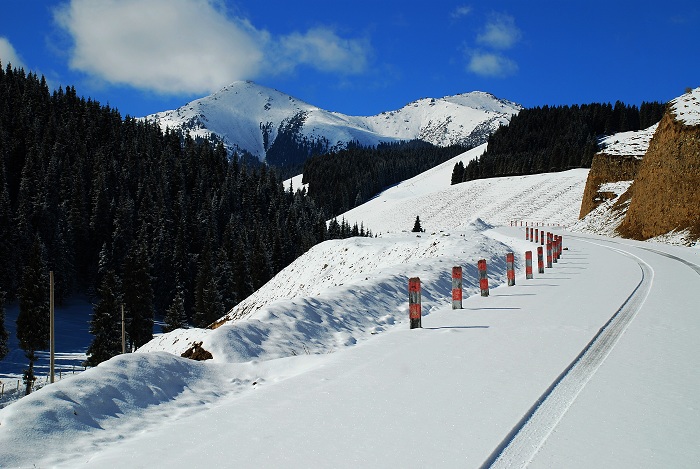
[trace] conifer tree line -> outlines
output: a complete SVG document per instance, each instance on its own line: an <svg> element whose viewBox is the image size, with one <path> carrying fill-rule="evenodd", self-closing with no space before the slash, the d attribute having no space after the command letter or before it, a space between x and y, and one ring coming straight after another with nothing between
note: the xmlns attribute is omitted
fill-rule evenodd
<svg viewBox="0 0 700 469"><path fill-rule="evenodd" d="M551 172L590 166L594 155L598 150L598 137L625 131L639 130L647 128L660 120L665 110L665 104L657 102L643 102L639 108L617 101L615 105L595 103L585 105L536 107L522 110L511 118L509 125L501 127L489 137L487 150L478 158L466 164L459 162L454 166L451 184L483 178Z"/></svg>
<svg viewBox="0 0 700 469"><path fill-rule="evenodd" d="M352 144L346 149L323 155L312 156L304 163L303 182L308 184L308 193L315 200L322 204L327 213L336 216L364 203L385 188L417 175L470 149L459 145L439 147L426 142L416 141L380 144L376 147L365 147L358 144Z"/></svg>
<svg viewBox="0 0 700 469"><path fill-rule="evenodd" d="M93 365L121 352L121 304L125 305L128 347L138 348L152 338L154 315L164 316L167 330L187 325L205 326L213 322L313 245L328 238L354 235L349 225L329 233L324 212L304 191L285 190L274 169L263 166L253 168L241 163L235 155L228 155L222 144L195 141L187 135L162 130L154 123L123 116L115 109L78 96L73 86L50 92L44 77L0 65L0 270L0 304L19 300L21 321L36 335L43 337L43 322L24 312L40 310L48 318L48 295L33 286L48 290L48 271L54 270L56 303L79 291L90 295L95 305L89 328L96 337L89 351ZM3 350L4 309L0 307L0 354ZM44 345L38 342L28 348L40 351Z"/></svg>

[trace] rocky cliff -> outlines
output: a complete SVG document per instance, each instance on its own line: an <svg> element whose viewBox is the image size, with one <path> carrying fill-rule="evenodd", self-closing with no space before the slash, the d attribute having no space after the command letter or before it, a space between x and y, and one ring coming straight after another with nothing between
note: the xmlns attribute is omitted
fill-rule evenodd
<svg viewBox="0 0 700 469"><path fill-rule="evenodd" d="M671 102L652 139L637 172L637 176L630 188L632 199L625 218L618 231L622 236L637 239L646 239L664 234L674 230L689 230L691 237L696 238L700 237L700 88L696 88Z"/></svg>
<svg viewBox="0 0 700 469"><path fill-rule="evenodd" d="M602 151L594 156L584 192L579 216L580 220L605 201L613 199L619 195L605 190L605 186L611 183L634 180L643 157L648 148L651 139L658 126L654 125L645 130L619 133L605 139L601 143Z"/></svg>

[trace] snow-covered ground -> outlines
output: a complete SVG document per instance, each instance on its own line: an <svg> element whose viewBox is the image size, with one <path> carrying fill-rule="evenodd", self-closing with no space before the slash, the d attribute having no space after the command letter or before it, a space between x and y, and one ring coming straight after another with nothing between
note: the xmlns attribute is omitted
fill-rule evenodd
<svg viewBox="0 0 700 469"><path fill-rule="evenodd" d="M694 360L699 356L700 250L568 232L562 226L544 228L564 235L565 250L559 262L531 280L524 279L524 252L536 248L510 220L568 226L576 220L587 170L448 185L455 160L392 188L345 215L348 222L362 221L381 237L327 242L312 249L255 294L236 320L213 330L190 329L160 336L137 353L118 357L42 389L0 410L0 466L5 467L299 467L575 467L697 467L700 462L700 379ZM419 275L423 285L423 329L408 329L407 279ZM451 266L463 265L465 298L462 310L451 309ZM483 298L477 292L476 261L483 257L490 263L491 295ZM199 340L215 359L198 363L177 356L187 344ZM505 255L509 251L516 253L516 286L505 286ZM409 233L416 215L420 217L426 233ZM462 158L479 156L478 149Z"/></svg>
<svg viewBox="0 0 700 469"><path fill-rule="evenodd" d="M688 126L695 126L700 125L700 87L690 90L686 93L670 102L672 111L675 115L676 119Z"/></svg>

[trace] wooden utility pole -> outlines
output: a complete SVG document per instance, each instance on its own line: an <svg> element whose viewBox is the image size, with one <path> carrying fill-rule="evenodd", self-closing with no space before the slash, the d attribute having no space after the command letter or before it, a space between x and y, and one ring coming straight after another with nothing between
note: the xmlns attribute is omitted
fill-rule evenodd
<svg viewBox="0 0 700 469"><path fill-rule="evenodd" d="M125 330L125 321L124 306L122 303L121 308L121 328L122 350L122 354L126 353L126 349Z"/></svg>
<svg viewBox="0 0 700 469"><path fill-rule="evenodd" d="M50 383L54 383L55 379L55 348L54 315L54 272L50 270Z"/></svg>

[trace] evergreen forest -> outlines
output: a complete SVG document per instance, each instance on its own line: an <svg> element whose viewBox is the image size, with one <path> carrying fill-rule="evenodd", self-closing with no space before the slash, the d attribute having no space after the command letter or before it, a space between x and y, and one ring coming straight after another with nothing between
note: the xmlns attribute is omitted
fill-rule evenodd
<svg viewBox="0 0 700 469"><path fill-rule="evenodd" d="M350 145L346 149L323 155L314 155L305 162L303 173L303 182L308 184L308 194L315 200L322 204L327 213L336 216L364 203L385 188L417 175L470 149L457 145L445 147L438 147L424 141L410 141L406 142L380 144L376 147L364 147L360 145Z"/></svg>
<svg viewBox="0 0 700 469"><path fill-rule="evenodd" d="M512 117L509 125L501 127L489 137L487 150L478 158L466 164L458 161L453 170L451 184L476 179L559 171L575 168L590 168L594 154L598 151L598 138L620 132L644 129L659 121L665 110L665 104L657 102L643 102L640 107L627 105L617 100L614 106L609 103L566 106L547 106L524 109Z"/></svg>
<svg viewBox="0 0 700 469"><path fill-rule="evenodd" d="M46 345L44 318L48 315L48 271L55 271L55 294L57 303L78 292L94 299L94 313L88 320L95 338L88 353L92 365L121 352L119 307L124 304L129 348L138 348L152 338L154 315L165 318L166 330L189 325L205 326L213 322L313 245L326 239L372 233L336 221L328 231L325 212L304 191L285 190L275 170L263 165L252 167L227 153L222 145L207 141L196 142L187 135L162 130L155 124L121 115L118 110L78 96L73 86L51 92L44 78L9 66L0 69L0 268L0 308L9 301L19 301L18 335L26 333L27 357ZM0 323L0 340L5 330Z"/></svg>

